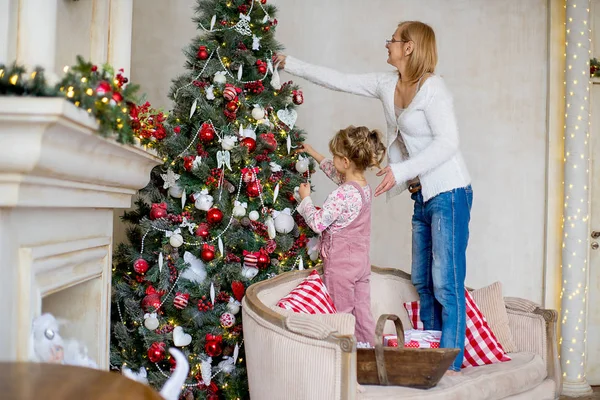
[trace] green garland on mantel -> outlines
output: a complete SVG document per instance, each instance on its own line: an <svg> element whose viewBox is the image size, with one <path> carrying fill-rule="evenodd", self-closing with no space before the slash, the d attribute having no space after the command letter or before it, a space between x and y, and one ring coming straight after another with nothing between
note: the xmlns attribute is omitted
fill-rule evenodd
<svg viewBox="0 0 600 400"><path fill-rule="evenodd" d="M15 63L10 66L0 65L0 96L63 97L78 107L84 109L98 121L99 126L98 133L106 137L114 137L118 142L126 144L134 143L134 138L138 137L143 144L152 144L150 140L141 136L138 131L139 123L134 123L130 113L137 108L136 104L138 100L135 96L139 86L128 83L128 79L123 74L123 70L116 71L109 65L97 66L78 56L76 65L69 67L65 67L64 76L55 86L50 86L47 82L43 69L38 67L31 74L22 66Z"/></svg>

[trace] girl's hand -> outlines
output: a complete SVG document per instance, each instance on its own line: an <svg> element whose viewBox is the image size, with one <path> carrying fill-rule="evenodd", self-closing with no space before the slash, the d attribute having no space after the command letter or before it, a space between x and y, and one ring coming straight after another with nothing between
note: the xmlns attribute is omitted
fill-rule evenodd
<svg viewBox="0 0 600 400"><path fill-rule="evenodd" d="M299 190L299 194L302 201L303 199L309 196L310 196L311 191L310 184L308 183L302 183L300 186Z"/></svg>
<svg viewBox="0 0 600 400"><path fill-rule="evenodd" d="M310 144L304 143L294 151L297 153L306 153L310 155L314 154L315 153L314 149Z"/></svg>
<svg viewBox="0 0 600 400"><path fill-rule="evenodd" d="M287 56L283 54L280 54L273 56L273 63L275 66L278 62L279 64L278 69L284 69L285 67L286 60Z"/></svg>
<svg viewBox="0 0 600 400"><path fill-rule="evenodd" d="M381 182L377 187L375 191L375 197L376 197L388 191L396 185L395 178L389 166L387 166L375 175L380 176L386 175Z"/></svg>

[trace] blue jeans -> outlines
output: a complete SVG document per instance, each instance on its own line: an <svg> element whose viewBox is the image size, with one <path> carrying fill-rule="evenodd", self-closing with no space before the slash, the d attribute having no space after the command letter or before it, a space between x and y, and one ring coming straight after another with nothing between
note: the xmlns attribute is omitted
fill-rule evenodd
<svg viewBox="0 0 600 400"><path fill-rule="evenodd" d="M466 332L465 278L466 272L466 252L469 235L469 225L473 194L471 185L441 193L424 203L421 191L413 193L411 197L414 201L414 213L412 219L412 282L420 296L420 316L426 330L442 330L440 348L456 348L461 349L450 369L456 371L460 371L463 358Z"/></svg>

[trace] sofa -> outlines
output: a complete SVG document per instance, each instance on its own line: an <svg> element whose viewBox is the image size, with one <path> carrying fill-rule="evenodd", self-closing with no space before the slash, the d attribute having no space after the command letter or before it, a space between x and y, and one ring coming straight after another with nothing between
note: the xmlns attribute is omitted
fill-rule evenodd
<svg viewBox="0 0 600 400"><path fill-rule="evenodd" d="M504 298L510 328L517 351L509 354L511 361L483 366L465 368L459 376L444 376L436 386L426 390L397 386L364 386L358 388L356 374L356 340L354 336L354 317L348 313L311 315L294 313L276 306L277 302L297 286L312 271L304 270L285 273L271 279L253 284L247 290L242 303L245 349L250 392L252 400L320 400L365 400L369 399L460 400L468 399L491 400L503 399L520 400L534 400L557 399L561 391L561 373L558 359L556 333L557 311L540 309L535 303L520 298ZM403 303L417 300L418 296L408 274L396 269L372 267L371 291L373 316L377 319L381 314L394 314L399 316L405 329L410 329L411 325ZM393 324L387 324L386 333L393 333Z"/></svg>

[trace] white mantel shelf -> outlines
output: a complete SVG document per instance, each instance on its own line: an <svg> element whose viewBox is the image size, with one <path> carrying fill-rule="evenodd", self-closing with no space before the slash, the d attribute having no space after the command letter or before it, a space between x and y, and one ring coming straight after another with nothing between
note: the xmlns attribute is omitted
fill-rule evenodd
<svg viewBox="0 0 600 400"><path fill-rule="evenodd" d="M90 356L103 368L108 368L112 250L113 246L113 209L130 207L132 196L149 181L151 169L162 162L158 157L139 147L119 144L114 139L101 137L96 133L97 123L85 111L62 99L51 98L0 97L0 277L0 316L4 327L0 332L0 361L29 359L28 339L32 319L44 312L51 312L69 323L60 329L63 336L80 340L88 347Z"/></svg>

